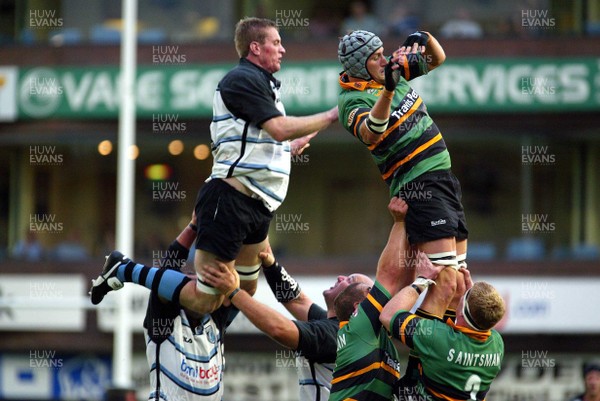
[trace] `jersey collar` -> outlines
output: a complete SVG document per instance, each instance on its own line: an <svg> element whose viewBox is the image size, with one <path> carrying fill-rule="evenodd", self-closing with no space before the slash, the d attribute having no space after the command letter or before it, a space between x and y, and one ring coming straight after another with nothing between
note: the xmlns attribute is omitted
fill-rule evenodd
<svg viewBox="0 0 600 401"><path fill-rule="evenodd" d="M272 81L274 85L276 88L280 88L281 84L281 82L275 78L272 74L263 68L256 64L255 64L244 57L243 56L240 60L240 65L252 66L253 67L257 69L263 74L271 81Z"/></svg>
<svg viewBox="0 0 600 401"><path fill-rule="evenodd" d="M373 80L365 81L367 80L353 81L349 81L349 77L347 73L341 73L339 79L339 83L342 89L363 91L367 89L373 88L378 89L383 89L384 85L380 84Z"/></svg>
<svg viewBox="0 0 600 401"><path fill-rule="evenodd" d="M491 330L483 331L479 331L469 328L461 326L457 326L451 319L447 319L446 323L455 330L460 332L476 340L483 342L487 341L491 334Z"/></svg>

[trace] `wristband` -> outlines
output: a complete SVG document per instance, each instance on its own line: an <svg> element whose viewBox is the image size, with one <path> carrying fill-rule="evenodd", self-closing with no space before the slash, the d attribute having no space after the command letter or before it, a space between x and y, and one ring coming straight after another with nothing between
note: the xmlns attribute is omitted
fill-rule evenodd
<svg viewBox="0 0 600 401"><path fill-rule="evenodd" d="M269 267L263 267L263 272L270 287L278 302L285 303L296 299L300 296L301 288L294 278L289 275L283 266L279 265L275 260L274 264Z"/></svg>
<svg viewBox="0 0 600 401"><path fill-rule="evenodd" d="M189 223L188 227L189 227L195 232L199 231L198 230L198 229L197 225L193 224L194 223Z"/></svg>
<svg viewBox="0 0 600 401"><path fill-rule="evenodd" d="M228 296L229 300L232 300L235 295L241 290L238 286L237 288L232 291Z"/></svg>
<svg viewBox="0 0 600 401"><path fill-rule="evenodd" d="M434 285L436 284L434 280L428 279L422 276L418 276L415 280L411 285L414 289L415 287L420 290L419 294L433 284Z"/></svg>

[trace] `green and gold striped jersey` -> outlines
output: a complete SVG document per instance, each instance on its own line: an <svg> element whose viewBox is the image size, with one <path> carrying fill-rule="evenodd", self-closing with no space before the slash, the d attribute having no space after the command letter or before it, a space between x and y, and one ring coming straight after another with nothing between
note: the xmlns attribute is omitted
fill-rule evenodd
<svg viewBox="0 0 600 401"><path fill-rule="evenodd" d="M427 172L451 168L451 161L446 145L438 128L429 115L422 99L410 86L405 79L401 78L393 97L388 127L377 143L367 145L383 179L390 188L390 196L396 196L402 186ZM373 81L348 81L347 75L343 74L339 80L341 91L338 98L339 118L343 126L363 143L359 130L360 125L367 119L370 111L383 92L384 86Z"/></svg>
<svg viewBox="0 0 600 401"><path fill-rule="evenodd" d="M361 302L357 310L348 322L341 322L337 340L337 355L329 401L353 400L358 401L389 401L393 394L393 388L400 376L400 366L398 353L385 329L379 321L379 317L382 309L391 297L387 290L380 283L376 282L365 300Z"/></svg>
<svg viewBox="0 0 600 401"><path fill-rule="evenodd" d="M499 332L492 330L482 332L455 325L450 319L445 323L438 320L424 319L405 311L399 311L392 320L392 335L417 352L420 358L421 372L417 392L433 401L484 400L493 381L500 371L504 353L504 344Z"/></svg>

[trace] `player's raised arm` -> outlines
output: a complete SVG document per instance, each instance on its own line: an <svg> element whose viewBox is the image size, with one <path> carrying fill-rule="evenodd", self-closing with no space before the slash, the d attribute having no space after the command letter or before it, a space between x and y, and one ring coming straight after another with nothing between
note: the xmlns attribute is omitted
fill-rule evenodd
<svg viewBox="0 0 600 401"><path fill-rule="evenodd" d="M297 320L306 321L311 307L314 303L306 293L302 291L296 280L287 272L285 268L278 263L270 247L269 247L259 254L262 261L263 272L268 283L275 297Z"/></svg>
<svg viewBox="0 0 600 401"><path fill-rule="evenodd" d="M276 116L266 121L262 124L262 128L268 132L275 140L280 141L290 140L302 137L324 129L338 120L338 108L335 106L327 111L307 116Z"/></svg>
<svg viewBox="0 0 600 401"><path fill-rule="evenodd" d="M443 268L443 266L437 265L433 265L423 252L418 252L416 259L416 271L417 277L411 285L406 286L389 301L383 309L380 316L380 320L386 329L390 330L391 321L395 314L400 310L409 311L414 305L421 293L431 285L436 285L434 280ZM444 304L441 308L442 312L448 307Z"/></svg>
<svg viewBox="0 0 600 401"><path fill-rule="evenodd" d="M216 267L212 266L206 266L206 281L228 298L231 303L238 309L260 330L277 342L286 347L293 349L298 348L299 336L299 331L297 326L289 319L272 308L257 301L245 291L239 289L239 279L236 272L229 269L222 262L218 262Z"/></svg>
<svg viewBox="0 0 600 401"><path fill-rule="evenodd" d="M434 69L439 66L445 61L446 57L445 53L441 45L433 35L426 31L417 31L407 37L402 46L409 48L416 46L424 55L429 71Z"/></svg>
<svg viewBox="0 0 600 401"><path fill-rule="evenodd" d="M394 221L387 243L379 259L376 274L376 280L384 286L392 296L408 283L412 282L412 276L406 268L405 258L407 257L408 245L404 223L404 221L408 207L405 201L397 197L392 197L389 202L388 209L393 217Z"/></svg>

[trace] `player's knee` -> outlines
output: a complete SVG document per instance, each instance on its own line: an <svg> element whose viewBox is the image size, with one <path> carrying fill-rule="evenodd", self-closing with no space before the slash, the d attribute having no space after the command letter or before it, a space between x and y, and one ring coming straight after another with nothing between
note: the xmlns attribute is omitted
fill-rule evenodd
<svg viewBox="0 0 600 401"><path fill-rule="evenodd" d="M252 296L255 294L257 287L257 282L261 267L260 262L259 264L247 266L241 265L236 264L235 268L237 272L240 279L240 288L245 290L247 292Z"/></svg>
<svg viewBox="0 0 600 401"><path fill-rule="evenodd" d="M201 273L197 273L196 288L195 295L191 309L198 313L204 314L213 312L221 305L223 298L222 294L215 288L203 281Z"/></svg>
<svg viewBox="0 0 600 401"><path fill-rule="evenodd" d="M219 294L220 295L215 295L203 293L199 293L195 300L193 302L190 309L200 314L205 314L213 312L220 307L223 301L223 296Z"/></svg>
<svg viewBox="0 0 600 401"><path fill-rule="evenodd" d="M257 287L257 280L249 281L250 280L246 280L244 281L240 281L240 288L244 290L252 296L256 293Z"/></svg>

